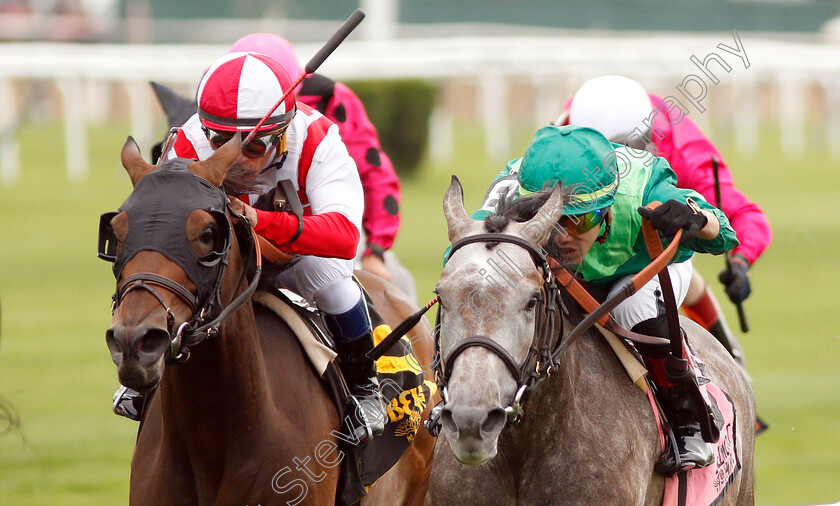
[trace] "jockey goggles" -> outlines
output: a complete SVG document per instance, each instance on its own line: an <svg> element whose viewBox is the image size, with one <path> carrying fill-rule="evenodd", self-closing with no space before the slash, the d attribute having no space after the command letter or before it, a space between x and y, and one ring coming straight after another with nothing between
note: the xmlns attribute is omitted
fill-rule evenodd
<svg viewBox="0 0 840 506"><path fill-rule="evenodd" d="M242 147L242 153L249 158L259 158L265 155L270 149L275 148L284 135L286 128L273 131L259 137L255 136L250 142ZM211 129L207 127L202 128L211 146L214 150L218 149L233 137L236 132L219 131ZM247 136L249 132L239 132L243 140Z"/></svg>
<svg viewBox="0 0 840 506"><path fill-rule="evenodd" d="M605 219L609 211L609 207L594 210L590 212L583 214L562 216L558 224L567 230L572 235L578 235L586 232L601 224Z"/></svg>

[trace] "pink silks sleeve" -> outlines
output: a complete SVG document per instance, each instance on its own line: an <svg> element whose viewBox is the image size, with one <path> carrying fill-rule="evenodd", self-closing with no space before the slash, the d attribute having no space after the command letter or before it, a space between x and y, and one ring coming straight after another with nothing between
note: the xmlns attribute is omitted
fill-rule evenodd
<svg viewBox="0 0 840 506"><path fill-rule="evenodd" d="M751 264L765 251L772 239L772 231L767 217L761 208L734 186L733 178L719 151L706 137L695 123L685 115L680 115L678 109L672 108L670 118L665 110L670 104L651 94L651 99L656 111L650 136L657 148L657 155L665 158L677 175L678 186L696 190L710 203L720 208L725 213L737 234L740 244L731 253L742 253ZM712 162L712 155L718 160L718 169L722 206L716 200Z"/></svg>
<svg viewBox="0 0 840 506"><path fill-rule="evenodd" d="M357 166L364 193L365 206L362 224L368 243L376 244L385 249L391 249L400 226L399 205L401 197L399 181L391 161L381 148L376 129L370 121L360 100L346 85L336 82L332 98L327 104L323 114L338 126L341 137ZM299 96L300 100L314 107L319 97L313 96Z"/></svg>

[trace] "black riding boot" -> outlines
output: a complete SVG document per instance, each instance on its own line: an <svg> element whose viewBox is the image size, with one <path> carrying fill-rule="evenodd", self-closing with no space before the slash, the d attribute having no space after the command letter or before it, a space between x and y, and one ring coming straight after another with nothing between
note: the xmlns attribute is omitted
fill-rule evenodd
<svg viewBox="0 0 840 506"><path fill-rule="evenodd" d="M693 395L690 389L699 389L696 377L677 383L669 381L666 369L666 361L670 349L668 345L659 346L641 345L638 348L643 357L651 378L657 389L657 397L672 428L678 453L673 460L666 459L657 463L657 471L667 474L672 474L678 471L704 467L714 462L714 455L711 445L703 439L700 426L700 415L692 399ZM657 318L646 320L633 327L633 332L660 337L667 337L667 319L663 316Z"/></svg>
<svg viewBox="0 0 840 506"><path fill-rule="evenodd" d="M370 319L363 297L360 302L347 312L337 315L324 313L324 319L336 342L337 351L341 357L340 364L352 396L346 409L345 420L349 420L350 429L361 442L366 442L371 438L380 435L384 429L386 414L379 388L374 361L365 355L374 347Z"/></svg>

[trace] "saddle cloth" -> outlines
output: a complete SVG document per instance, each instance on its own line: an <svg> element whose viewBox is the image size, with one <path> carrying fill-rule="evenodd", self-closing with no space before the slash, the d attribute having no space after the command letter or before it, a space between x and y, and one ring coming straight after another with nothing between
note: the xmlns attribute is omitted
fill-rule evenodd
<svg viewBox="0 0 840 506"><path fill-rule="evenodd" d="M681 472L665 478L665 485L663 497L663 506L708 506L718 504L722 499L728 486L737 476L741 467L735 448L735 408L729 396L702 374L706 366L685 346L694 364L695 373L699 380L701 393L714 411L718 420L723 420L718 442L712 445L716 461L707 467ZM662 450L665 450L667 442L657 404L653 397L653 392L648 388L645 380L647 372L643 365L630 354L624 341L608 330L596 324L597 328L613 349L631 379L648 397L657 422Z"/></svg>
<svg viewBox="0 0 840 506"><path fill-rule="evenodd" d="M387 405L387 420L383 434L373 439L363 450L361 473L363 483L369 487L395 464L413 441L421 424L422 414L427 404L438 389L434 382L425 379L425 371L430 365L422 366L412 351L411 341L405 335L376 361L377 373L382 394ZM383 325L374 329L374 343L379 344L390 332L390 328Z"/></svg>
<svg viewBox="0 0 840 506"><path fill-rule="evenodd" d="M388 417L383 435L375 438L362 448L356 447L358 476L342 478L353 481L360 480L360 485L368 489L396 463L413 441L421 424L421 417L427 403L436 392L436 383L425 379L425 368L413 353L410 340L405 336L376 361L377 374ZM313 333L312 327L323 329L318 311L297 294L281 289L279 293L257 292L251 299L276 313L295 333L318 374L323 378L330 364L337 356L335 351L321 342L325 335L320 338ZM373 330L374 343L379 344L392 330L386 325L379 325ZM348 485L338 503L352 504L358 498L351 490L355 488ZM338 441L346 446L353 446L353 442L345 437ZM364 494L364 489L357 489L359 498Z"/></svg>
<svg viewBox="0 0 840 506"><path fill-rule="evenodd" d="M282 288L280 292L284 295L288 302L273 294L262 291L255 292L251 300L269 309L279 316L289 327L294 333L319 376L323 377L328 366L337 356L335 351L321 342L312 331L309 325L301 314L300 310L311 311L313 317L318 313L298 295ZM298 310L291 307L289 302L297 305Z"/></svg>

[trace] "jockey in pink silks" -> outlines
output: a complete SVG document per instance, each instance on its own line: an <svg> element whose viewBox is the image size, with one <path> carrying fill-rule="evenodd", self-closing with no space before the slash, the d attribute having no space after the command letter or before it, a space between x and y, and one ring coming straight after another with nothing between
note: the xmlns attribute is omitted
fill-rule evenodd
<svg viewBox="0 0 840 506"><path fill-rule="evenodd" d="M716 197L711 157L718 159L722 209L736 232L740 245L729 252L731 272L724 270L719 276L732 303L740 303L750 295L751 289L747 270L760 257L771 241L772 233L767 217L761 208L735 187L732 176L719 151L684 112L674 97L664 99L646 92L638 82L622 76L606 75L585 82L566 105L566 111L555 123L592 127L604 133L611 141L639 149L646 149L666 159L676 174L678 187L697 190L708 202L720 206ZM727 326L717 302L702 277L695 271L683 306L690 317L706 328L726 347L743 366L742 348Z"/></svg>
<svg viewBox="0 0 840 506"><path fill-rule="evenodd" d="M333 81L319 74L314 74L305 78L297 90L297 100L317 110L337 125L342 139L350 155L356 163L364 191L365 206L362 223L363 232L366 238L361 244L360 252L361 268L393 282L415 301L416 295L413 279L390 250L400 226L399 206L400 198L400 184L391 161L381 148L376 129L370 121L360 99L343 83ZM279 63L294 81L303 73L292 44L282 37L266 33L255 33L240 38L230 47L230 52L255 52L265 54Z"/></svg>

